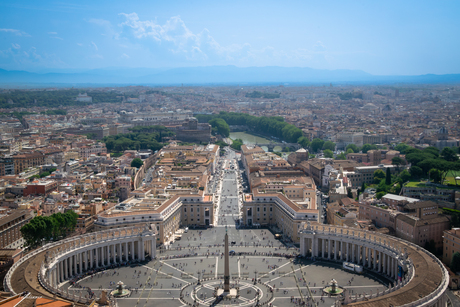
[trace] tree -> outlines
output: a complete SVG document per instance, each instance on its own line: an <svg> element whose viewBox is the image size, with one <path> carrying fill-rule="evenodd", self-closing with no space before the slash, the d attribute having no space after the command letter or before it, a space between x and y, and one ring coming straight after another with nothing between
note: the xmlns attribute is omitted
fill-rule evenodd
<svg viewBox="0 0 460 307"><path fill-rule="evenodd" d="M419 167L414 165L409 169L410 175L414 178L420 178L423 174L423 170Z"/></svg>
<svg viewBox="0 0 460 307"><path fill-rule="evenodd" d="M303 147L301 148L306 148L310 146L310 142L307 137L302 136L298 139L297 143L301 145Z"/></svg>
<svg viewBox="0 0 460 307"><path fill-rule="evenodd" d="M312 152L316 153L323 147L324 141L318 138L316 138L311 142L310 147L312 151Z"/></svg>
<svg viewBox="0 0 460 307"><path fill-rule="evenodd" d="M451 270L455 273L459 272L460 270L460 254L459 252L455 252L452 256L451 262L450 265Z"/></svg>
<svg viewBox="0 0 460 307"><path fill-rule="evenodd" d="M458 157L456 153L453 149L449 147L444 147L441 153L441 156L447 161L453 162L458 161Z"/></svg>
<svg viewBox="0 0 460 307"><path fill-rule="evenodd" d="M231 145L232 148L236 150L241 150L241 146L243 145L243 141L240 139L237 139L233 140L233 141Z"/></svg>
<svg viewBox="0 0 460 307"><path fill-rule="evenodd" d="M331 150L327 149L325 149L324 151L323 149L324 156L327 158L333 158L333 152Z"/></svg>
<svg viewBox="0 0 460 307"><path fill-rule="evenodd" d="M349 148L346 150L346 152L347 154L352 153L354 153L353 149Z"/></svg>
<svg viewBox="0 0 460 307"><path fill-rule="evenodd" d="M360 150L358 146L354 144L350 144L348 145L347 145L345 149L346 149L346 150L348 154L348 150L351 149L354 153L358 153Z"/></svg>
<svg viewBox="0 0 460 307"><path fill-rule="evenodd" d="M389 167L386 168L385 184L387 185L391 185L391 172Z"/></svg>
<svg viewBox="0 0 460 307"><path fill-rule="evenodd" d="M134 167L139 168L143 165L143 161L139 158L134 158L131 162L131 167Z"/></svg>
<svg viewBox="0 0 460 307"><path fill-rule="evenodd" d="M290 151L289 147L286 147L282 149L282 152L290 152Z"/></svg>
<svg viewBox="0 0 460 307"><path fill-rule="evenodd" d="M394 165L398 167L401 165L403 165L404 161L402 158L398 157L393 157L392 160L392 165Z"/></svg>
<svg viewBox="0 0 460 307"><path fill-rule="evenodd" d="M411 177L411 175L407 170L403 170L399 175L400 179L401 177L401 182L403 183L409 181Z"/></svg>
<svg viewBox="0 0 460 307"><path fill-rule="evenodd" d="M353 198L353 197L352 193L351 188L347 188L347 197L349 198Z"/></svg>
<svg viewBox="0 0 460 307"><path fill-rule="evenodd" d="M362 148L361 147L362 153L366 153L370 150L374 150L378 149L377 146L372 144L373 145L369 144L364 144Z"/></svg>
<svg viewBox="0 0 460 307"><path fill-rule="evenodd" d="M46 177L50 175L50 172L42 172L39 177L42 178Z"/></svg>
<svg viewBox="0 0 460 307"><path fill-rule="evenodd" d="M363 181L361 186L361 190L360 188L361 192L364 192L366 188L366 185L364 181Z"/></svg>
<svg viewBox="0 0 460 307"><path fill-rule="evenodd" d="M324 142L324 143L322 147L323 150L330 149L328 150L334 151L336 146L337 145L333 142L331 141L328 141Z"/></svg>
<svg viewBox="0 0 460 307"><path fill-rule="evenodd" d="M431 180L436 183L441 183L442 177L441 171L438 169L437 169L434 168L429 171L429 175Z"/></svg>
<svg viewBox="0 0 460 307"><path fill-rule="evenodd" d="M387 194L385 191L381 191L376 193L376 197L377 199L381 199L383 196Z"/></svg>
<svg viewBox="0 0 460 307"><path fill-rule="evenodd" d="M345 153L340 153L342 154L337 155L335 159L336 160L346 160L346 156Z"/></svg>
<svg viewBox="0 0 460 307"><path fill-rule="evenodd" d="M219 134L225 137L228 137L230 133L230 129L228 123L227 125L226 121L220 118L217 118L210 120L209 123Z"/></svg>
<svg viewBox="0 0 460 307"><path fill-rule="evenodd" d="M399 153L405 154L407 149L411 147L410 146L404 143L402 143L398 144L395 148L395 150L401 152Z"/></svg>
<svg viewBox="0 0 460 307"><path fill-rule="evenodd" d="M386 177L384 172L382 171L384 170L379 169L375 171L373 175L374 175L374 182L375 184L379 184L381 180L385 178Z"/></svg>

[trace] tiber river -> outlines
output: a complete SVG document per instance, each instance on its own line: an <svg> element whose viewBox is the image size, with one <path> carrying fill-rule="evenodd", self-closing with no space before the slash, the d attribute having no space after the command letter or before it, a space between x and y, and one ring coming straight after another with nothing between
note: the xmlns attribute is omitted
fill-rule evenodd
<svg viewBox="0 0 460 307"><path fill-rule="evenodd" d="M257 144L268 143L272 142L268 139L243 132L231 132L230 134L230 138L233 139L242 139L244 144ZM279 146L274 147L274 151L277 151L279 152L283 149ZM261 147L266 151L268 150L266 146Z"/></svg>

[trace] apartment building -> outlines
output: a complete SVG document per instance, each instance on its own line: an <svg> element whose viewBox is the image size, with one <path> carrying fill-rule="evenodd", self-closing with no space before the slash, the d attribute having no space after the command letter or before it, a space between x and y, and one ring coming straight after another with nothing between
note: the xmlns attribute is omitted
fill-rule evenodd
<svg viewBox="0 0 460 307"><path fill-rule="evenodd" d="M451 263L453 254L456 252L460 252L460 228L453 228L450 230L446 230L444 231L443 242L443 252L442 259L445 264L449 266Z"/></svg>

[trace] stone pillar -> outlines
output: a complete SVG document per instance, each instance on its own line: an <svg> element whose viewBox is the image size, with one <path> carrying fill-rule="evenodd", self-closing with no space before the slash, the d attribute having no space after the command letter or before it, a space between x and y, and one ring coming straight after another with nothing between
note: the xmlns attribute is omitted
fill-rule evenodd
<svg viewBox="0 0 460 307"><path fill-rule="evenodd" d="M135 252L134 245L134 241L131 241L131 255L133 262L135 259Z"/></svg>
<svg viewBox="0 0 460 307"><path fill-rule="evenodd" d="M124 250L125 260L128 261L129 259L128 246L128 242L125 242L125 246Z"/></svg>
<svg viewBox="0 0 460 307"><path fill-rule="evenodd" d="M122 260L122 245L120 242L118 245L118 253L119 261L121 264Z"/></svg>
<svg viewBox="0 0 460 307"><path fill-rule="evenodd" d="M140 253L141 261L144 261L145 259L145 242L143 238L141 238L140 245L140 251L141 251Z"/></svg>
<svg viewBox="0 0 460 307"><path fill-rule="evenodd" d="M394 264L395 268L394 269L395 275L395 279L398 280L398 273L399 269L398 267L398 263L397 259L394 259Z"/></svg>
<svg viewBox="0 0 460 307"><path fill-rule="evenodd" d="M382 270L382 252L378 251L379 258L378 261L378 272L380 273Z"/></svg>
<svg viewBox="0 0 460 307"><path fill-rule="evenodd" d="M328 255L328 259L331 260L332 258L332 242L330 238L328 240L328 250L327 248Z"/></svg>
<svg viewBox="0 0 460 307"><path fill-rule="evenodd" d="M373 270L375 271L377 268L377 254L376 249L373 249Z"/></svg>
<svg viewBox="0 0 460 307"><path fill-rule="evenodd" d="M151 257L152 259L156 257L156 244L155 237L151 239L151 247L150 245L151 251Z"/></svg>
<svg viewBox="0 0 460 307"><path fill-rule="evenodd" d="M355 246L352 242L351 247L352 245L352 257L351 262L355 263Z"/></svg>
<svg viewBox="0 0 460 307"><path fill-rule="evenodd" d="M368 267L369 269L372 268L373 261L372 260L371 248L368 248Z"/></svg>
<svg viewBox="0 0 460 307"><path fill-rule="evenodd" d="M86 249L83 254L84 255L85 271L88 271L88 252Z"/></svg>
<svg viewBox="0 0 460 307"><path fill-rule="evenodd" d="M82 254L81 250L78 254L79 266L79 270L78 270L80 275L82 274L83 270Z"/></svg>
<svg viewBox="0 0 460 307"><path fill-rule="evenodd" d="M60 278L59 282L63 282L65 280L64 273L64 265L63 261L60 261L59 264L59 268Z"/></svg>
<svg viewBox="0 0 460 307"><path fill-rule="evenodd" d="M363 268L365 267L367 263L366 260L367 260L366 257L366 248L364 245L360 247L362 248L360 255L361 253L362 261Z"/></svg>
<svg viewBox="0 0 460 307"><path fill-rule="evenodd" d="M96 268L99 268L99 262L98 258L99 254L99 249L97 246L95 249L95 264Z"/></svg>
<svg viewBox="0 0 460 307"><path fill-rule="evenodd" d="M323 260L325 257L325 240L323 239L321 239L322 243L321 247L322 249L321 251L322 255Z"/></svg>
<svg viewBox="0 0 460 307"><path fill-rule="evenodd" d="M336 240L334 240L334 260L337 261L338 255L338 241Z"/></svg>
<svg viewBox="0 0 460 307"><path fill-rule="evenodd" d="M69 277L72 277L74 274L74 255L71 255L69 258Z"/></svg>
<svg viewBox="0 0 460 307"><path fill-rule="evenodd" d="M68 274L68 266L67 262L68 258L66 258L63 260L64 264L64 280L67 280Z"/></svg>

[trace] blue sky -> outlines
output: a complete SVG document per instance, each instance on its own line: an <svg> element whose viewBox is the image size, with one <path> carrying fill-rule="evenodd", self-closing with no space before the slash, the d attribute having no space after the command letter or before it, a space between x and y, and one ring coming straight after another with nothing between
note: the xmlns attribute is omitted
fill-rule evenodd
<svg viewBox="0 0 460 307"><path fill-rule="evenodd" d="M356 69L379 75L411 75L432 73L439 74L460 73L460 17L460 1L316 1L253 1L249 0L213 1L190 0L186 1L114 1L97 0L89 1L14 1L0 0L0 68L11 70L23 70L40 72L64 69L69 71L113 67L138 67L161 68L219 65L309 67L323 69Z"/></svg>

